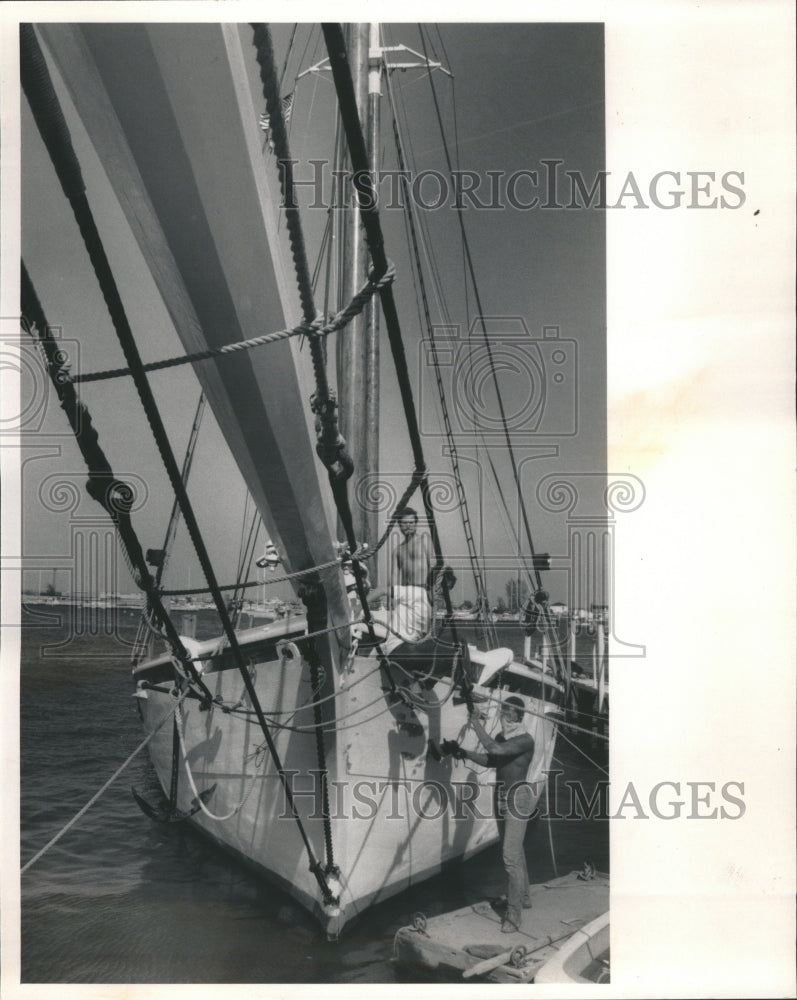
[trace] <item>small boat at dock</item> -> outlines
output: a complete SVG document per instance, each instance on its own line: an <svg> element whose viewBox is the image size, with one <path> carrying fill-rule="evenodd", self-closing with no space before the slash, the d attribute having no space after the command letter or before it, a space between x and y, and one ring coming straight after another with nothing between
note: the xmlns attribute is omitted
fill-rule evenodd
<svg viewBox="0 0 797 1000"><path fill-rule="evenodd" d="M558 952L549 959L536 973L533 981L537 984L587 983L607 984L609 978L610 919L607 911L572 935Z"/></svg>
<svg viewBox="0 0 797 1000"><path fill-rule="evenodd" d="M394 958L399 965L417 970L426 969L436 978L476 979L503 983L608 982L609 878L585 865L584 869L528 887L532 907L523 911L521 928L514 934L503 934L500 902L484 900L451 912L428 918L419 913L413 916L411 925L403 927L395 934Z"/></svg>

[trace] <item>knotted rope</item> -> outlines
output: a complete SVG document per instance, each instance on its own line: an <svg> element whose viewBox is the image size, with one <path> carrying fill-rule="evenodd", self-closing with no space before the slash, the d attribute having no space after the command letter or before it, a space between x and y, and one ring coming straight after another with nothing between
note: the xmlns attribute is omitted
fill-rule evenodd
<svg viewBox="0 0 797 1000"><path fill-rule="evenodd" d="M395 279L395 266L391 263L386 273L377 280L373 280L373 272L366 283L352 299L347 307L339 312L327 323L321 315L311 322L304 322L292 328L266 334L246 340L149 363L143 365L143 371L156 371L225 356L278 342L298 336L324 337L344 329L362 310L375 293ZM88 383L131 375L131 370L124 367L89 373L63 376L74 383Z"/></svg>

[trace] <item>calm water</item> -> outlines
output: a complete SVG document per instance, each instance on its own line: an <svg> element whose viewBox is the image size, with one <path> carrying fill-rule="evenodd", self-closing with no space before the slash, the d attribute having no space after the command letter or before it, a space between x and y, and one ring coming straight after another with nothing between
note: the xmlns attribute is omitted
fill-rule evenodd
<svg viewBox="0 0 797 1000"><path fill-rule="evenodd" d="M372 908L366 918L347 925L342 942L327 943L315 922L289 896L258 879L186 826L154 824L141 813L129 793L132 784L156 801L160 791L145 751L66 835L22 877L22 982L92 983L394 982L410 978L391 964L393 935L418 910L431 916L504 891L504 878L497 845L446 873ZM62 607L29 609L23 634L21 677L21 855L23 863L40 849L92 796L142 740L126 650L104 618L93 622L85 611ZM563 874L589 860L608 872L608 823L583 820L551 822L558 874ZM525 844L531 882L542 881L554 875L546 821L531 824ZM566 780L580 780L588 790L604 775L562 739L555 755ZM119 611L118 635L129 642L135 633L139 613ZM588 736L580 748L606 767L606 747L591 745ZM213 632L212 616L201 612L199 633ZM523 641L517 628L504 641L514 646Z"/></svg>

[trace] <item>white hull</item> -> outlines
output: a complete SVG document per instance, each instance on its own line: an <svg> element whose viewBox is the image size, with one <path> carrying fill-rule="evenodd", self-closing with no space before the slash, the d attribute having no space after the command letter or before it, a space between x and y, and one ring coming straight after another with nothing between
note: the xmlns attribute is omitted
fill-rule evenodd
<svg viewBox="0 0 797 1000"><path fill-rule="evenodd" d="M428 754L428 740L458 739L468 748L477 749L475 734L467 725L467 710L455 693L449 698L451 678L442 678L424 699L445 703L417 709L391 696L387 680L374 657L356 656L335 680L334 714L326 711L325 753L329 779L330 832L340 892L338 907L324 909L318 884L308 865L308 857L255 716L247 711L243 682L237 670L205 668L204 680L218 704L203 712L196 699L185 699L180 709L189 767L198 792L214 787L206 808L222 820L197 811L191 820L217 842L275 880L318 917L331 936L370 904L388 897L497 841L492 805L495 771L445 757L439 762ZM309 669L303 661L260 658L255 667L255 688L271 721L284 722L306 731L296 732L274 726L272 733L286 772L292 772L295 802L315 856L325 865L327 858L312 708L296 709L313 701ZM550 767L555 738L554 705L527 697L528 726L537 747L528 775L536 796L544 789L543 772ZM150 741L150 754L165 794L169 793L172 757L172 726L167 724ZM151 690L139 701L146 730L151 731L175 705L167 682L162 692ZM194 798L181 753L177 808L188 811ZM257 637L285 633L284 624L240 633L244 649ZM488 730L497 724L497 692L477 687L474 691L487 695ZM138 679L153 675L152 661L135 669ZM549 696L559 693L553 680L546 682ZM222 706L241 705L237 712L224 712ZM521 667L527 680L534 672Z"/></svg>

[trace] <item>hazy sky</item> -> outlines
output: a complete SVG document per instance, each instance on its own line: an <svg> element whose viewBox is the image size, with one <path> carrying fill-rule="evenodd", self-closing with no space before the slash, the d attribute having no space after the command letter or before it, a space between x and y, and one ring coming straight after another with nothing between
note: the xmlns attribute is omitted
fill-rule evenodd
<svg viewBox="0 0 797 1000"><path fill-rule="evenodd" d="M426 27L428 54L449 66L455 81L437 72L434 79L452 157L479 177L478 197L499 207L464 212L484 313L491 317L492 343L502 366L501 379L537 551L549 551L561 567L569 562L567 514L542 510L535 491L546 475L578 474L576 487L586 503L577 514L602 515L600 498L606 466L605 341L605 214L597 210L521 208L518 203L547 197L544 160L560 161L558 199L565 206L571 198L565 170L579 171L589 186L604 165L603 36L602 25L448 24ZM50 322L61 327L76 368L91 370L121 364L121 353L73 220L23 99L22 252ZM51 393L42 414L42 432L25 452L23 531L25 553L49 583L53 566L60 566L58 589L66 589L73 527L86 517L101 524L104 514L85 494L83 462ZM182 353L181 345L82 129L66 100L65 106L92 203L145 361ZM135 522L145 547L160 546L173 499L131 382L115 380L81 388L116 474L141 477L148 497ZM485 480L486 459L473 434L474 400L454 345L443 364L477 539L491 560L490 595L495 600L517 568L517 548L506 530L496 494ZM244 488L211 416L207 414L197 449L189 490L221 581L234 579L244 507ZM333 87L329 76L294 77L326 55L319 28L304 24L298 27L283 90L296 90L290 139L299 177L311 178L310 157L332 157ZM449 475L437 409L433 374L420 344L421 330L401 213L381 204L387 252L399 270L395 292L418 402L428 466ZM391 76L413 170L447 172L429 81L418 69ZM465 331L477 313L471 292L466 303L458 225L451 192L440 207L423 211L451 322ZM381 471L400 493L412 468L387 342L382 351ZM183 368L150 377L177 455L182 456L199 392L193 372ZM198 562L182 529L171 558L166 586L200 585ZM440 517L443 546L454 559L466 553L458 516L454 511ZM511 508L515 495L505 449L493 431L487 439ZM383 41L424 51L417 26L385 26ZM316 209L303 213L311 263L315 261L326 212ZM77 509L63 509L52 489L65 478L84 491ZM396 169L390 110L384 97L383 160L386 170ZM523 334L524 322L534 339L542 337L544 327L559 327L562 355L550 340L533 349ZM529 405L529 376L544 371L545 405ZM552 598L568 599L568 583L563 571L548 576ZM431 175L417 191L428 206L436 200L440 187ZM472 581L460 570L455 600L474 597ZM273 28L281 66L291 26ZM495 415L492 389L482 385L483 419ZM133 589L124 567L120 570L120 590ZM43 400L42 387L28 382L29 391ZM442 322L430 284L434 320ZM39 585L35 571L24 585ZM538 171L535 184L524 171ZM252 49L252 77L258 78Z"/></svg>

